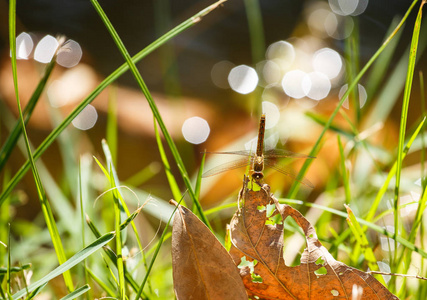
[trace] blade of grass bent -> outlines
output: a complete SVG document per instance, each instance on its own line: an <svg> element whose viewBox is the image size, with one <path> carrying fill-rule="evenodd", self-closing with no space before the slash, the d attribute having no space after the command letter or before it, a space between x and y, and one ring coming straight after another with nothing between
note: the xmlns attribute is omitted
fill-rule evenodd
<svg viewBox="0 0 427 300"><path fill-rule="evenodd" d="M410 97L414 72L419 37L421 24L422 10L425 1L422 0L414 27L409 58L407 74L403 98L400 127L399 132L399 138L396 171L396 180L394 196L394 219L395 237L398 235L399 223L399 213L398 208L400 184L401 173L403 157L403 146L405 137L407 118ZM391 264L391 267L397 263L396 259L399 251L395 251L393 264ZM397 249L397 241L395 238L395 248L393 249Z"/></svg>
<svg viewBox="0 0 427 300"><path fill-rule="evenodd" d="M34 160L27 134L23 115L20 103L19 94L17 74L16 49L16 0L11 0L9 3L9 34L10 46L12 57L12 70L15 94L19 116L28 156L30 162L33 175L36 185L37 191L45 221L50 233L52 241L58 260L60 264L64 263L67 259L64 250L49 202L48 201ZM65 285L70 293L74 290L71 274L67 269L63 274Z"/></svg>
<svg viewBox="0 0 427 300"><path fill-rule="evenodd" d="M171 151L184 182L189 192L189 195L195 204L197 200L187 172L183 162L174 142L173 141L164 123L156 105L141 75L137 69L135 64L119 36L105 13L102 9L97 0L91 0L92 4L101 18L119 50L125 59L131 71L142 91L152 111L153 115L156 119L160 128ZM208 220L200 208L199 212L201 219L209 228L211 228ZM225 0L221 0L208 8L214 9Z"/></svg>
<svg viewBox="0 0 427 300"><path fill-rule="evenodd" d="M90 95L79 104L64 120L60 125L53 130L34 152L33 156L36 161L56 139L78 114L100 94L104 89L127 71L129 70L128 64L124 63L99 84L90 94ZM192 26L196 23L198 19L210 12L210 6L206 9L204 9L174 28L164 35L159 38L148 46L135 55L132 59L135 63L139 61L158 48L166 42ZM0 205L30 168L30 163L28 159L15 175L0 196Z"/></svg>
<svg viewBox="0 0 427 300"><path fill-rule="evenodd" d="M350 93L370 67L373 63L384 50L390 42L394 37L396 32L399 31L403 24L405 22L413 8L418 1L419 0L414 0L404 16L393 32L386 40L377 51L366 64L358 74L349 86L347 91L343 95L336 108L332 113L325 126L319 136L313 148L309 154L309 156L317 156L320 150L321 140L331 124L333 120L337 114L343 103ZM293 184L290 189L288 194L288 198L294 198L298 190L301 181L307 171L313 160L305 160L305 161Z"/></svg>

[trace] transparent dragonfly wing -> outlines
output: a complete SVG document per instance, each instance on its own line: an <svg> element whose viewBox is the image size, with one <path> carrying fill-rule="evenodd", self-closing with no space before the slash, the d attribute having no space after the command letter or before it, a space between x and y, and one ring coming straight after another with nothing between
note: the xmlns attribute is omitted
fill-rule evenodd
<svg viewBox="0 0 427 300"><path fill-rule="evenodd" d="M236 160L225 163L222 164L209 170L202 174L203 179L204 178L216 175L226 171L235 169L243 167L245 167L251 164L252 160L253 159L247 158L242 158L237 160ZM225 152L219 152L222 154Z"/></svg>
<svg viewBox="0 0 427 300"><path fill-rule="evenodd" d="M275 161L264 159L264 164L270 168L289 177L294 180L298 181L302 184L312 189L314 188L313 184L308 180L304 178L300 180L297 179L297 173L294 171L285 166L281 166L276 164Z"/></svg>
<svg viewBox="0 0 427 300"><path fill-rule="evenodd" d="M306 155L304 154L297 153L290 151L282 149L269 149L271 150L266 150L264 153L264 157L267 158L287 158L285 157L295 158L312 159L316 157Z"/></svg>
<svg viewBox="0 0 427 300"><path fill-rule="evenodd" d="M232 155L249 156L253 156L255 152L250 150L237 150L239 151L235 151L217 152L209 152L207 151L204 153L209 154L227 154Z"/></svg>

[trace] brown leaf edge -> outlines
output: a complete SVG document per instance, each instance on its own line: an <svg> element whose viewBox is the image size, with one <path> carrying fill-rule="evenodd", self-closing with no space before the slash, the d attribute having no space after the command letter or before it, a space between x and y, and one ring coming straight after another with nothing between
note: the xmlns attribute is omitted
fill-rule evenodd
<svg viewBox="0 0 427 300"><path fill-rule="evenodd" d="M198 219L191 211L171 200L171 204L178 206L177 211L174 217L172 235L172 261L174 288L177 299L185 300L190 299L228 299L247 300L248 296L237 268L230 255L205 224Z"/></svg>

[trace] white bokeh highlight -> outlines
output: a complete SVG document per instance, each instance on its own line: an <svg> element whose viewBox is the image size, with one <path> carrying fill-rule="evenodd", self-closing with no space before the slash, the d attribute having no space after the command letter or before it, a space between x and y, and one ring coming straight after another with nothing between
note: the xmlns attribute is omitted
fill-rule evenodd
<svg viewBox="0 0 427 300"><path fill-rule="evenodd" d="M275 62L277 64L284 70L288 70L293 63L296 55L294 47L291 43L284 41L279 41L272 44L267 48L266 55L267 60L271 60Z"/></svg>
<svg viewBox="0 0 427 300"><path fill-rule="evenodd" d="M359 106L361 108L365 105L367 98L367 93L365 87L358 83ZM339 92L339 98L340 100L348 89L348 84L346 84L342 86ZM348 97L347 97L342 106L347 109L349 109L349 102Z"/></svg>
<svg viewBox="0 0 427 300"><path fill-rule="evenodd" d="M185 120L182 127L182 132L184 139L190 143L195 144L199 144L205 142L208 137L210 133L210 129L209 125L205 119L198 117L192 117Z"/></svg>
<svg viewBox="0 0 427 300"><path fill-rule="evenodd" d="M274 103L266 101L262 101L262 111L266 116L266 126L265 124L266 129L268 129L272 128L277 125L278 122L280 118L280 112L278 107Z"/></svg>
<svg viewBox="0 0 427 300"><path fill-rule="evenodd" d="M332 11L336 14L343 16L356 16L362 14L366 9L368 4L368 0L329 0L329 5Z"/></svg>
<svg viewBox="0 0 427 300"><path fill-rule="evenodd" d="M58 41L52 36L51 35L47 35L42 39L40 40L36 47L34 54L34 59L39 62L42 63L49 63L52 59L55 54L57 49L59 45Z"/></svg>
<svg viewBox="0 0 427 300"><path fill-rule="evenodd" d="M80 113L72 122L73 126L81 130L86 130L90 129L95 125L98 118L98 115L96 109L91 105L87 105Z"/></svg>
<svg viewBox="0 0 427 300"><path fill-rule="evenodd" d="M68 40L59 50L57 55L56 62L60 65L64 67L69 68L76 66L80 61L82 56L82 50L80 46L76 41L72 40Z"/></svg>
<svg viewBox="0 0 427 300"><path fill-rule="evenodd" d="M250 67L246 65L239 65L231 70L228 77L228 81L231 88L235 91L241 94L248 94L255 90L257 86L259 79L257 73L254 68Z"/></svg>
<svg viewBox="0 0 427 300"><path fill-rule="evenodd" d="M16 58L18 59L27 60L29 57L34 47L34 43L30 35L31 34L25 33L27 32L23 32L17 36L16 41Z"/></svg>
<svg viewBox="0 0 427 300"><path fill-rule="evenodd" d="M306 96L314 100L318 101L324 99L329 93L331 89L331 83L328 77L324 74L320 72L312 72L307 74L303 81L303 88L306 92Z"/></svg>
<svg viewBox="0 0 427 300"><path fill-rule="evenodd" d="M336 51L329 48L322 48L314 53L312 63L314 71L320 72L326 75L330 79L337 77L340 73L342 69L343 65L341 57Z"/></svg>
<svg viewBox="0 0 427 300"><path fill-rule="evenodd" d="M306 92L310 89L309 82L305 79L307 75L304 71L300 70L294 70L286 73L282 80L282 86L285 93L290 97L297 99L305 97L307 95Z"/></svg>

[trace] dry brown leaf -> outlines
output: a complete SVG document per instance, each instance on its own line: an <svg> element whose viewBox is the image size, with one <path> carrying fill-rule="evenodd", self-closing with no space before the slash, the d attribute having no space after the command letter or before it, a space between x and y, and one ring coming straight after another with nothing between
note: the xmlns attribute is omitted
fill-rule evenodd
<svg viewBox="0 0 427 300"><path fill-rule="evenodd" d="M193 299L199 300L208 299L242 299L247 300L248 297L238 271L232 259L226 250L206 226L193 213L183 206L179 206L174 217L172 236L172 253L173 275L175 293L177 298L182 300Z"/></svg>
<svg viewBox="0 0 427 300"><path fill-rule="evenodd" d="M240 193L238 202L242 204L230 223L232 244L230 253L236 264L240 265L241 261L256 262L251 266L240 266L240 273L249 295L260 297L258 299L393 299L398 299L371 275L336 261L318 239L314 228L304 217L300 212L285 204L279 204L277 200L270 192L269 186L265 185L258 191L249 190L245 184ZM283 256L283 222L288 216L292 217L302 229L306 237L307 247L302 254L300 266L292 267L286 266ZM265 224L269 219L277 214L281 215L282 220L281 224ZM274 204L273 213L268 218L265 211L259 208Z"/></svg>

